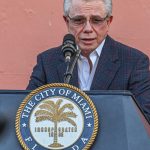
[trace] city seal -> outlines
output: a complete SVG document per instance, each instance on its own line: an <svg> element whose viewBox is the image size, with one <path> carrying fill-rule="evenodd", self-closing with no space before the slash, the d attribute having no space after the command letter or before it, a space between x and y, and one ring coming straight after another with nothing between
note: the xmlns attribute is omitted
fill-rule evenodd
<svg viewBox="0 0 150 150"><path fill-rule="evenodd" d="M24 99L19 108L17 112L16 119L16 134L19 141L23 149L28 150L47 150L45 149L52 150L88 150L92 145L96 137L98 130L98 117L96 109L91 99L83 92L79 89L71 85L58 83L48 84L40 87L34 90Z"/></svg>

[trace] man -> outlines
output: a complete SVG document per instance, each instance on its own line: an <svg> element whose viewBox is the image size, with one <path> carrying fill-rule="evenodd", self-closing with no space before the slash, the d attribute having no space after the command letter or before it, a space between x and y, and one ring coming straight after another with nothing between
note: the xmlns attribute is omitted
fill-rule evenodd
<svg viewBox="0 0 150 150"><path fill-rule="evenodd" d="M64 18L69 32L75 36L77 46L81 51L81 55L74 70L72 80L71 78L70 84L78 87L83 90L128 90L132 92L141 106L145 112L145 114L150 114L150 79L149 60L147 56L141 52L137 50L130 47L124 45L114 40L108 36L108 31L111 23L113 19L112 14L112 0L64 0ZM63 82L66 65L61 50L61 46L59 47L50 49L38 55L37 64L34 68L29 84L27 89L34 89L45 84L50 83Z"/></svg>

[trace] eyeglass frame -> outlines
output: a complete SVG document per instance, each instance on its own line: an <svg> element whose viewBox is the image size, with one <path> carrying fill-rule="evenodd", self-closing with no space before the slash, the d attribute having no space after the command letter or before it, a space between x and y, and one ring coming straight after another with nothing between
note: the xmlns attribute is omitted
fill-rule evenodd
<svg viewBox="0 0 150 150"><path fill-rule="evenodd" d="M68 18L68 20L70 20L73 26L75 26L75 27L85 27L86 24L87 23L87 21L89 21L89 22L91 26L99 26L102 25L103 23L107 18L110 18L112 16L106 15L106 17L103 18L100 18L99 20L97 20L97 22L92 21L93 18L95 19L97 16L95 16L95 18L94 18L94 15L93 18L92 17L89 20L87 20L87 18L83 16L75 16L75 17L70 17L69 14L66 17ZM76 23L72 21L75 21L75 19L78 19L77 17L79 17L79 19L84 19L80 23Z"/></svg>

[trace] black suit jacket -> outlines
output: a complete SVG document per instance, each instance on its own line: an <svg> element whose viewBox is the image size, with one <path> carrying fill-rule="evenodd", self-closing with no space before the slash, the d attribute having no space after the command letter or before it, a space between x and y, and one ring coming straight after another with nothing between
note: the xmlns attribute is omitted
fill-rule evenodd
<svg viewBox="0 0 150 150"><path fill-rule="evenodd" d="M91 87L91 90L128 90L132 92L141 106L142 106L145 112L150 114L150 76L149 63L149 59L146 55L139 51L135 49L122 44L118 42L107 36L98 64L94 77ZM27 88L31 90L48 83L64 83L64 74L66 70L66 65L64 61L64 58L61 51L61 46L59 47L50 49L38 55L37 59L37 63L33 70L29 84ZM77 66L75 66L72 79L71 78L70 84L74 85L74 86L78 87L78 77Z"/></svg>

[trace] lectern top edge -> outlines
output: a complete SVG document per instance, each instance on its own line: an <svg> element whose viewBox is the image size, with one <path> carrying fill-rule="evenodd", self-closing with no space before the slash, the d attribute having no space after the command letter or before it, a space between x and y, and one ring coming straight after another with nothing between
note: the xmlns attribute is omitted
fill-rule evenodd
<svg viewBox="0 0 150 150"><path fill-rule="evenodd" d="M92 95L90 94L95 95L96 95L100 93L103 95L112 95L110 94L117 95L124 95L133 96L133 95L130 91L124 90L92 90L90 91L83 91L86 93ZM0 90L0 94L8 94L23 93L29 93L33 90Z"/></svg>

